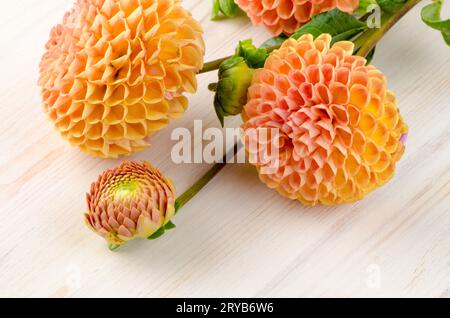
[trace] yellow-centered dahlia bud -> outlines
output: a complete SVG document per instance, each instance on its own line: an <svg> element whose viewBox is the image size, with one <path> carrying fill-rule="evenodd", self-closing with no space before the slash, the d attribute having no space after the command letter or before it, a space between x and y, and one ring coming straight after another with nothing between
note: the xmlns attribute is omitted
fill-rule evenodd
<svg viewBox="0 0 450 318"><path fill-rule="evenodd" d="M40 65L40 84L44 110L62 136L83 151L94 156L113 158L141 150L148 146L147 137L167 125L171 119L176 119L184 113L188 103L184 93L196 92L196 74L203 66L204 46L201 27L188 11L180 7L180 0L78 0L71 11L66 14L62 23L53 28Z"/></svg>
<svg viewBox="0 0 450 318"><path fill-rule="evenodd" d="M162 234L165 230L174 227L170 221L175 212L175 189L171 181L166 178L156 169L146 162L141 163L129 162L124 162L117 168L105 171L91 186L91 190L87 195L88 210L85 215L86 224L95 232L105 238L112 248L118 247L126 242L136 238L149 238L158 233Z"/></svg>
<svg viewBox="0 0 450 318"><path fill-rule="evenodd" d="M310 21L312 16L324 12L337 8L342 11L350 13L354 11L358 6L359 0L236 0L236 2L242 10L246 12L254 25L263 25L273 34L278 35L282 33L290 35L296 31L302 25Z"/></svg>
<svg viewBox="0 0 450 318"><path fill-rule="evenodd" d="M366 65L366 60L362 57L352 55L354 47L353 42L341 41L330 47L331 35L323 34L315 40L308 33L297 40L287 40L280 49L273 52L266 61L264 68L256 71L248 95L248 102L244 109L244 121L243 129L246 134L246 145L248 153L258 153L253 158L262 181L285 197L298 200L307 205L324 204L328 205L359 200L376 188L382 186L393 177L397 163L404 152L404 143L408 129L399 111L394 93L387 88L387 82L382 72L372 65ZM277 138L250 137L249 131L274 128L279 133Z"/></svg>

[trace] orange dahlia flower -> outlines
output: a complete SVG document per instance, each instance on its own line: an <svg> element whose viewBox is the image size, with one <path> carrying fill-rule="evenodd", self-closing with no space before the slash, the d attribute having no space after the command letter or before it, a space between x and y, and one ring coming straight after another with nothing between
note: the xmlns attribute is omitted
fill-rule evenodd
<svg viewBox="0 0 450 318"><path fill-rule="evenodd" d="M188 11L180 7L180 0L78 0L71 11L66 14L62 23L53 28L40 65L40 80L44 110L62 136L83 151L95 156L116 158L121 155L128 155L148 146L147 137L167 125L169 121L182 115L189 103L182 93L196 91L196 75L203 65L204 47L201 27Z"/></svg>
<svg viewBox="0 0 450 318"><path fill-rule="evenodd" d="M366 60L362 57L352 55L354 47L352 42L342 41L330 47L331 35L323 34L315 40L308 33L298 40L290 39L270 55L262 69L256 71L248 92L248 100L243 113L244 120L243 129L246 134L246 146L248 151L257 154L254 158L261 180L284 196L298 200L307 205L324 204L328 205L359 200L373 190L389 181L394 174L397 162L401 157L405 148L404 143L408 129L400 114L394 93L387 89L387 82L383 74L372 65L366 65ZM278 138L262 140L251 136L249 132L263 128L278 130ZM267 154L268 160L259 154Z"/></svg>
<svg viewBox="0 0 450 318"><path fill-rule="evenodd" d="M276 35L283 33L289 35L295 32L301 26L309 21L313 15L328 11L337 8L342 11L351 13L359 6L359 0L235 0L241 9L246 12L254 25L263 25L272 33Z"/></svg>
<svg viewBox="0 0 450 318"><path fill-rule="evenodd" d="M166 179L159 171L146 162L140 164L133 162L124 162L117 168L105 171L92 185L87 197L88 210L85 215L85 221L89 228L106 239L110 246L117 247L135 238L147 238L151 236L164 226L168 224L175 211L174 187L170 180Z"/></svg>

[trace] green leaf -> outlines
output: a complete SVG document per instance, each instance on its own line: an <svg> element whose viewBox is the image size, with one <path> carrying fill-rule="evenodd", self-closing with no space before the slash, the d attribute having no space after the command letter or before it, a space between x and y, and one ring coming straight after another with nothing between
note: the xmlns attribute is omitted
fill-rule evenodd
<svg viewBox="0 0 450 318"><path fill-rule="evenodd" d="M176 226L172 221L169 221L165 226L165 230L171 230L177 227Z"/></svg>
<svg viewBox="0 0 450 318"><path fill-rule="evenodd" d="M423 21L429 26L434 29L441 31L442 34L446 43L446 44L450 46L450 19L444 20L441 19L441 13L443 1L441 0L435 0L433 3L426 6L422 9L421 16Z"/></svg>
<svg viewBox="0 0 450 318"><path fill-rule="evenodd" d="M390 13L392 13L396 11L402 7L407 1L408 0L377 0L378 4L383 11Z"/></svg>
<svg viewBox="0 0 450 318"><path fill-rule="evenodd" d="M154 240L162 236L165 232L165 228L164 226L162 227L155 232L155 233L148 237L149 240Z"/></svg>
<svg viewBox="0 0 450 318"><path fill-rule="evenodd" d="M353 16L337 9L335 9L330 11L314 16L311 21L300 28L291 36L296 39L297 39L303 35L309 33L316 37L323 33L329 33L333 38L333 42L345 40L349 40L356 35L367 28L366 24Z"/></svg>
<svg viewBox="0 0 450 318"><path fill-rule="evenodd" d="M211 19L213 20L217 20L223 16L223 17L230 18L236 17L240 9L234 1L235 0L213 0L213 6Z"/></svg>
<svg viewBox="0 0 450 318"><path fill-rule="evenodd" d="M252 39L248 39L243 41L240 41L235 54L237 56L243 57L248 66L255 69L263 67L266 60L268 56L268 51L264 48L256 48L253 44Z"/></svg>
<svg viewBox="0 0 450 318"><path fill-rule="evenodd" d="M339 41L350 39L367 28L366 24L360 21L354 16L336 9L322 13L313 17L310 22L304 25L291 36L296 39L305 34L309 33L316 37L323 33L328 33L333 36L333 43ZM288 37L284 35L279 35L281 36L274 37L268 40L261 45L261 48L268 48L278 46L280 46ZM374 1L376 0L369 0Z"/></svg>

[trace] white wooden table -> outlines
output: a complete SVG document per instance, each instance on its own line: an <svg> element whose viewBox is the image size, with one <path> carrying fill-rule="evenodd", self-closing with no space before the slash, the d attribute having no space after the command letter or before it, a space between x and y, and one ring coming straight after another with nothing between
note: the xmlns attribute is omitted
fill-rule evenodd
<svg viewBox="0 0 450 318"><path fill-rule="evenodd" d="M450 297L450 121L450 48L446 47L439 34L421 23L418 8L409 13L381 42L374 62L389 78L390 86L397 94L403 114L411 130L406 154L400 163L394 180L359 203L351 205L309 208L282 198L260 183L253 168L246 165L230 165L176 217L177 229L155 242L137 241L114 253L107 249L102 239L92 234L82 223L82 214L85 209L85 193L101 171L117 165L119 161L93 159L72 148L58 136L41 111L39 91L37 86L38 64L51 26L57 23L71 4L70 0L22 0L4 2L0 11L0 104L1 114L0 139L0 296L80 297L85 296L240 296L433 296ZM147 159L173 179L180 193L209 168L207 164L175 165L170 161L170 151L175 142L169 141L172 128L181 126L192 128L194 119L203 119L205 127L219 126L212 108L212 94L205 88L217 75L211 73L200 77L199 92L190 98L191 105L186 115L153 138L153 147L132 157L137 160ZM208 60L232 53L238 40L253 37L258 44L269 36L265 30L251 26L246 19L218 22L209 21L211 0L187 0L183 3L204 26ZM226 124L236 126L240 119L232 119ZM450 13L448 2L443 12Z"/></svg>

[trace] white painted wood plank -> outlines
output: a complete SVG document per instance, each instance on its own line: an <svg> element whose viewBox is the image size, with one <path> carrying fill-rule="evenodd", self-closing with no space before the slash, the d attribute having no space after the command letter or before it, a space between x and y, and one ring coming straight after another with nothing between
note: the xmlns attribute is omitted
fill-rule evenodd
<svg viewBox="0 0 450 318"><path fill-rule="evenodd" d="M109 252L102 241L83 226L81 214L85 209L84 194L98 174L105 169L116 165L120 161L93 159L68 146L53 130L41 112L39 90L36 84L39 60L51 26L59 21L72 1L48 0L23 0L4 3L0 16L0 88L2 123L0 127L0 233L0 296L339 296L450 296L450 201L449 197L450 163L450 49L446 47L439 34L423 25L417 8L410 13L382 40L374 62L389 78L390 87L397 93L403 114L411 129L407 151L399 166L394 180L359 203L334 207L307 208L282 198L259 182L253 167L242 165L230 165L176 217L177 229L155 242L135 242L116 253ZM219 126L212 109L212 94L207 91L206 85L215 79L215 73L200 76L199 92L190 98L191 106L186 116L152 138L153 147L132 157L137 160L148 159L173 179L180 191L185 189L207 169L208 165L174 165L170 159L170 132L173 127L193 127L193 119L202 119L205 127ZM258 44L268 37L268 33L249 24L246 19L217 22L209 22L210 2L203 0L185 0L184 4L204 26L208 60L232 53L238 39L253 37ZM371 279L379 273L380 286L373 286ZM239 119L229 120L228 125L238 125Z"/></svg>

